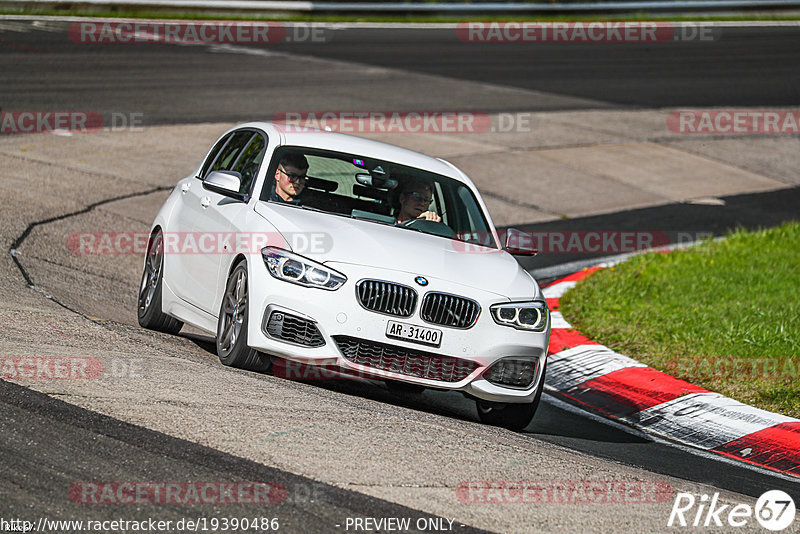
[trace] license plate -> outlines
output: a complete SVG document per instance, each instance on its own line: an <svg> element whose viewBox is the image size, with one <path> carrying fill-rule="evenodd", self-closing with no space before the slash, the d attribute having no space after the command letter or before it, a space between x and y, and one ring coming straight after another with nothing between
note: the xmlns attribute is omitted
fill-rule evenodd
<svg viewBox="0 0 800 534"><path fill-rule="evenodd" d="M390 320L387 325L386 336L413 342L435 346L440 346L442 338L442 331L437 329L413 325Z"/></svg>

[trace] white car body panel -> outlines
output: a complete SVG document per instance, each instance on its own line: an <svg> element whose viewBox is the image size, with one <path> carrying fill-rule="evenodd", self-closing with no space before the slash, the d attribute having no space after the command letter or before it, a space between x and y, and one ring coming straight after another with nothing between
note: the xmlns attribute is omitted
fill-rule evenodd
<svg viewBox="0 0 800 534"><path fill-rule="evenodd" d="M313 247L294 251L345 274L348 282L334 291L299 286L272 277L257 249L246 253L249 286L247 343L251 347L292 361L333 365L378 376L437 388L459 390L485 400L515 403L531 402L543 377L550 326L542 332L523 331L496 323L489 312L491 304L544 300L536 281L506 252L387 225L258 200L274 150L283 145L312 147L372 157L430 171L460 181L471 190L484 213L495 241L500 242L482 198L469 178L448 162L382 143L340 134L314 131L285 132L268 123L247 123L231 129L254 128L266 134L268 141L266 155L253 184L253 197L245 204L206 189L197 177L202 167L179 182L156 217L151 229L159 228L167 235L182 232L226 232L269 235L271 239L283 236L291 247L293 234L323 234L329 245L317 251ZM227 277L240 256L228 251L218 254L165 254L161 311L214 335ZM447 383L366 368L346 360L331 337L342 335L478 362L478 367L462 381ZM414 287L420 296L413 316L404 318L377 313L362 307L355 295L356 283L363 279L378 279ZM450 293L478 301L481 310L474 327L463 329L428 324L419 317L420 302L427 291ZM277 309L314 320L326 343L320 347L306 347L271 338L262 328L266 310ZM523 390L495 385L480 377L499 358L516 356L539 360L538 375L530 388ZM391 320L422 326L443 330L441 346L433 347L386 337L387 322ZM416 276L424 276L430 283L425 287L414 285ZM208 199L208 207L201 206L202 199Z"/></svg>

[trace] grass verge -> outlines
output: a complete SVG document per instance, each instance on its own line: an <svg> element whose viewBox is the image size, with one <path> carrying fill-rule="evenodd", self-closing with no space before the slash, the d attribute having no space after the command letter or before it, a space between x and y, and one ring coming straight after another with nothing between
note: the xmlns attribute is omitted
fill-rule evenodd
<svg viewBox="0 0 800 534"><path fill-rule="evenodd" d="M595 272L560 300L560 309L569 323L590 338L659 370L759 408L800 418L800 222L790 222L776 228L754 232L741 230L730 234L722 241L707 241L694 247L665 254L642 254L611 268Z"/></svg>

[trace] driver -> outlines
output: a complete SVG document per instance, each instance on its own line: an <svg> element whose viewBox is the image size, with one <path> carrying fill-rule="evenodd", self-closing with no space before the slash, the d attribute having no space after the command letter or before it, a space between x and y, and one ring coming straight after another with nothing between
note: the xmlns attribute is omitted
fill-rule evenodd
<svg viewBox="0 0 800 534"><path fill-rule="evenodd" d="M397 224L411 220L420 218L435 222L441 222L441 217L434 212L428 210L432 200L432 186L427 182L419 180L413 180L405 182L399 196L399 208L396 217Z"/></svg>
<svg viewBox="0 0 800 534"><path fill-rule="evenodd" d="M275 187L270 196L270 200L273 201L293 204L297 204L304 198L300 196L304 190L307 177L307 172L309 165L307 159L302 153L290 152L283 156L276 170L275 177Z"/></svg>

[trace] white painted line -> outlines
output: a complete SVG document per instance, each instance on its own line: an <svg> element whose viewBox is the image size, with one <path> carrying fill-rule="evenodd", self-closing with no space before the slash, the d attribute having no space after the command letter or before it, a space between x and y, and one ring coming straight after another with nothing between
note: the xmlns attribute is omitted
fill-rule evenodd
<svg viewBox="0 0 800 534"><path fill-rule="evenodd" d="M561 298L566 291L574 287L577 283L577 281L567 281L565 282L560 282L547 287L542 290L543 296L546 298Z"/></svg>
<svg viewBox="0 0 800 534"><path fill-rule="evenodd" d="M711 449L747 435L784 422L797 422L797 419L756 408L716 393L696 393L677 398L629 416L625 419L639 428L705 449Z"/></svg>
<svg viewBox="0 0 800 534"><path fill-rule="evenodd" d="M432 23L419 22L410 23L398 22L321 22L312 21L306 22L280 21L280 23L288 27L314 27L335 30L358 29L413 29L436 30L454 30L459 27L459 23L430 22ZM24 20L51 21L76 22L90 20L94 22L146 22L150 20L166 21L171 19L145 19L102 16L90 17L43 15L19 15L8 14L0 16L0 20ZM800 21L792 20L755 20L753 21L683 21L674 23L691 26L739 28L780 27L800 27ZM51 0L38 0L45 3L51 3ZM243 15L241 20L251 20ZM656 17L652 20L658 22L660 18ZM195 20L193 19L172 19L175 20ZM23 3L29 0L19 0Z"/></svg>
<svg viewBox="0 0 800 534"><path fill-rule="evenodd" d="M212 53L230 53L248 55L266 57L285 57L289 54L259 48L255 48L225 44L217 44L213 45L209 45L207 50Z"/></svg>
<svg viewBox="0 0 800 534"><path fill-rule="evenodd" d="M758 465L740 461L720 454L677 442L666 437L644 431L624 420L617 421L589 412L563 400L546 383L543 401L568 412L608 426L639 438L650 440L656 443L675 448L689 454L716 461L766 475L793 482L797 482L797 477L774 471Z"/></svg>
<svg viewBox="0 0 800 534"><path fill-rule="evenodd" d="M357 13L364 12L423 12L436 13L441 12L452 13L456 12L480 14L484 13L501 14L516 12L536 13L541 12L576 14L589 11L618 12L638 12L652 9L695 10L700 10L701 14L714 9L737 9L759 7L764 9L773 8L795 9L800 3L795 0L673 0L667 4L662 1L646 0L587 3L580 2L564 4L542 3L489 3L485 2L469 3L458 2L452 3L417 3L397 2L341 3L327 2L256 0L81 0L86 4L152 6L163 6L206 9L211 8L264 10L268 11ZM62 4L69 4L71 0L7 0L7 2Z"/></svg>
<svg viewBox="0 0 800 534"><path fill-rule="evenodd" d="M557 391L568 392L588 380L622 369L632 367L646 367L645 365L630 358L601 345L581 345L548 356L546 383Z"/></svg>
<svg viewBox="0 0 800 534"><path fill-rule="evenodd" d="M562 313L557 311L553 311L555 312L551 312L551 329L572 329L571 325L564 319Z"/></svg>

